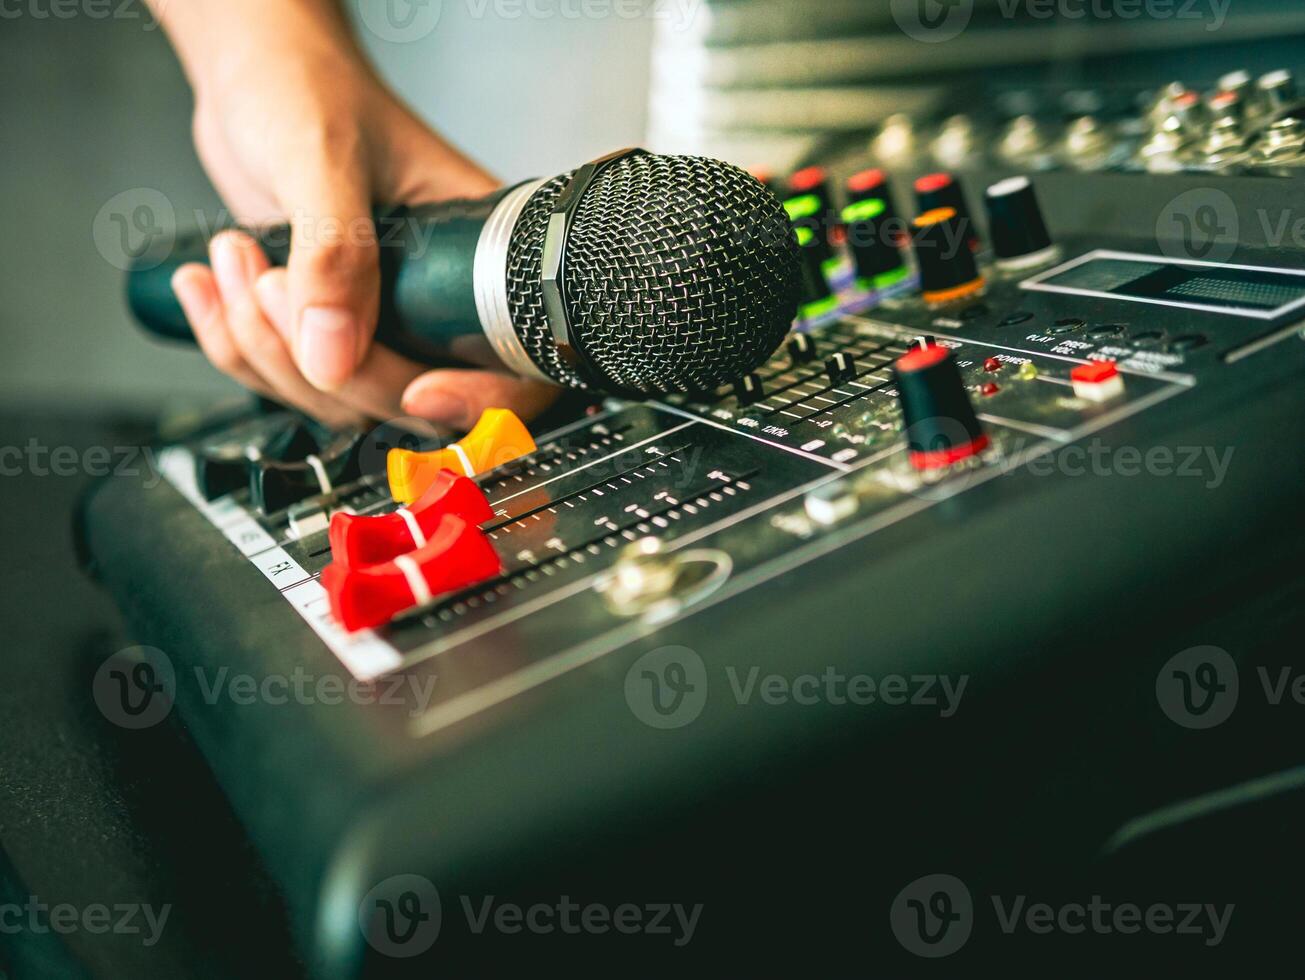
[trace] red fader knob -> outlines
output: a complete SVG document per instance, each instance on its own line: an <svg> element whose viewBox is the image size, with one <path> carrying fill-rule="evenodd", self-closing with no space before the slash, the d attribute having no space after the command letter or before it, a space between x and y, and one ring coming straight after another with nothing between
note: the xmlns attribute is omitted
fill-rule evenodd
<svg viewBox="0 0 1305 980"><path fill-rule="evenodd" d="M359 568L334 562L323 570L320 583L327 591L333 616L349 632L383 625L402 613L428 604L438 597L476 584L501 573L502 565L488 538L476 527L459 517L448 514L443 517L424 546L385 563Z"/></svg>
<svg viewBox="0 0 1305 980"><path fill-rule="evenodd" d="M383 563L424 546L446 515L455 515L471 525L479 525L491 519L494 513L480 488L470 479L447 470L438 472L422 496L410 506L382 515L354 515L338 512L331 519L329 538L333 559L338 564L359 567Z"/></svg>

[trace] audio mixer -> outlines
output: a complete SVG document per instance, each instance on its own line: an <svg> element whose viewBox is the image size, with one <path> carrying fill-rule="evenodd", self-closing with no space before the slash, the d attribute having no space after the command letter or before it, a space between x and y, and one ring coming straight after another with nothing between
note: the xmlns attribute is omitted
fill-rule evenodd
<svg viewBox="0 0 1305 980"><path fill-rule="evenodd" d="M982 851L1004 873L1075 875L1135 815L1291 761L1286 744L1245 754L1237 728L1202 743L1211 763L1199 785L1172 762L1193 748L1155 730L1154 673L1177 650L1223 636L1239 602L1270 595L1300 551L1302 458L1293 440L1305 406L1305 247L1267 241L1249 216L1288 210L1299 189L1284 176L1165 174L869 171L863 158L795 174L781 191L802 248L805 290L795 328L762 367L713 391L591 400L539 425L493 411L457 442L394 426L340 434L272 407L216 417L164 449L165 489L106 482L87 502L81 528L95 573L121 601L141 641L167 653L178 709L282 889L309 962L324 975L378 975L402 965L358 930L358 905L380 883L415 873L437 884L445 904L440 963L493 969L474 931L459 931L456 895L582 895L703 902L697 949L732 950L739 957L803 956L818 928L830 962L900 955L881 910L910 878ZM974 707L950 728L934 715L889 708L756 707L733 679L756 668L765 675L965 676ZM211 704L195 679L223 669L256 677L340 674L397 698L360 704ZM863 903L819 920L810 897L857 880ZM689 721L635 706L645 682L674 704L704 691ZM1242 217L1240 231L1195 244L1182 229L1206 227L1207 209ZM581 948L552 937L561 956L628 956L616 938ZM773 925L774 941L741 952L738 942ZM640 955L680 955L647 937Z"/></svg>

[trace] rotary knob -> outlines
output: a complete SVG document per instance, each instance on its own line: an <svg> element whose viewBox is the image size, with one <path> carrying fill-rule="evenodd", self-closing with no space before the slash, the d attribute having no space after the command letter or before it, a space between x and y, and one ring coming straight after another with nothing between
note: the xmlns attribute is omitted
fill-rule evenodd
<svg viewBox="0 0 1305 980"><path fill-rule="evenodd" d="M1057 258L1057 250L1046 227L1032 183L1027 177L1017 176L996 183L987 188L985 202L989 223L989 234L998 267L1008 271L1016 271L1040 265Z"/></svg>
<svg viewBox="0 0 1305 980"><path fill-rule="evenodd" d="M838 300L831 289L826 272L826 266L830 253L828 248L810 228L800 225L794 228L799 245L801 289L799 318L805 322L817 321L837 308Z"/></svg>
<svg viewBox="0 0 1305 980"><path fill-rule="evenodd" d="M949 173L942 172L925 175L917 179L914 185L919 212L925 213L942 208L951 208L955 213L960 227L971 250L977 252L980 244L976 225L969 211L959 178Z"/></svg>
<svg viewBox="0 0 1305 980"><path fill-rule="evenodd" d="M894 237L891 226L884 220L887 210L884 200L870 198L848 205L841 214L846 227L847 243L854 260L858 279L864 288L875 290L885 289L904 281L909 275L909 269Z"/></svg>
<svg viewBox="0 0 1305 980"><path fill-rule="evenodd" d="M923 299L929 306L940 306L979 295L984 290L985 282L977 267L973 253L967 246L963 227L953 208L937 208L920 215L913 223L915 231L915 250Z"/></svg>
<svg viewBox="0 0 1305 980"><path fill-rule="evenodd" d="M984 431L971 403L955 361L947 348L934 344L913 349L896 361L894 369L910 462L919 471L932 471L946 468L978 454L989 445L989 438Z"/></svg>

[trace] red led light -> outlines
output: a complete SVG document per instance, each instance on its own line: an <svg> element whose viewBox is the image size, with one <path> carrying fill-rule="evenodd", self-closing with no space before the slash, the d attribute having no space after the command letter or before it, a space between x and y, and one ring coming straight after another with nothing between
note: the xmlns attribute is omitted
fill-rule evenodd
<svg viewBox="0 0 1305 980"><path fill-rule="evenodd" d="M1002 363L996 357L990 357L985 360L983 366L985 371L994 373L1000 371L1002 367Z"/></svg>

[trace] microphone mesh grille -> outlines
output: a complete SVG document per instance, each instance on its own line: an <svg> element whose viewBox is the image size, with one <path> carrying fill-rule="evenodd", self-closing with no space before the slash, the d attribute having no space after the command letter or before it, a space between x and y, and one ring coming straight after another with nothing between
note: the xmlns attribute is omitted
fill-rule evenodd
<svg viewBox="0 0 1305 980"><path fill-rule="evenodd" d="M719 161L704 158L639 154L616 161L591 184L574 218L567 248L564 287L576 339L608 387L636 392L657 393L711 389L749 373L766 360L784 339L796 312L799 286L799 250L786 213L772 193L744 171ZM526 205L513 230L508 259L508 298L512 321L529 355L554 381L583 388L586 381L561 360L552 342L540 288L541 255L548 216L571 175L566 173L542 185Z"/></svg>

